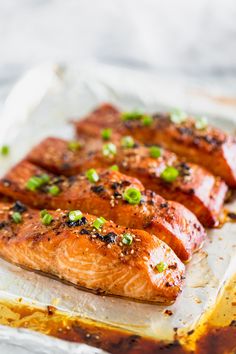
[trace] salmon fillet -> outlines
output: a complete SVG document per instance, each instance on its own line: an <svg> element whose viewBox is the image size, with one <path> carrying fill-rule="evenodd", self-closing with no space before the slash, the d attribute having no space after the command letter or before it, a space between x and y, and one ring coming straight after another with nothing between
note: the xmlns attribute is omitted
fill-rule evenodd
<svg viewBox="0 0 236 354"><path fill-rule="evenodd" d="M123 121L121 118L121 112L114 107L108 104L104 104L98 108L83 120L75 123L78 134L85 131L88 134L93 131L93 124L99 129L106 127L113 128L115 131L125 135L131 135L140 142L146 143L159 144L185 158L189 161L196 163L205 167L215 175L224 179L229 186L235 188L236 186L236 141L235 137L229 135L217 128L208 125L202 129L196 128L196 122L191 116L181 123L173 123L171 119L171 114L156 114L152 115L153 121L150 125L145 126L142 122L141 116L134 119Z"/></svg>
<svg viewBox="0 0 236 354"><path fill-rule="evenodd" d="M43 225L39 211L27 207L20 203L8 203L0 202L0 256L8 261L28 269L45 273L67 281L79 287L88 289L101 294L110 294L125 297L129 297L137 300L166 303L174 301L181 290L184 271L184 266L175 254L164 242L144 231L127 229L116 225L110 221L106 221L99 231L92 226L97 217L85 213L78 222L70 222L67 211L62 210L48 211L53 218L50 225ZM20 212L21 220L18 224L14 222L12 216L16 209ZM128 233L132 236L132 243L128 245L123 243L124 236Z"/></svg>
<svg viewBox="0 0 236 354"><path fill-rule="evenodd" d="M146 230L160 238L165 242L174 250L181 260L185 261L189 260L193 252L200 248L206 236L205 230L195 216L186 208L180 204L165 199L151 191L145 191L144 187L140 181L135 178L124 175L116 171L106 170L97 171L99 180L95 183L91 183L88 179L85 174L69 177L61 176L57 176L27 161L22 161L10 170L0 182L0 192L8 196L21 201L34 207L41 208L55 209L59 208L72 210L80 208L83 212L87 212L98 216L102 214L106 219L110 219L119 224L127 227ZM28 189L27 184L31 177L44 175L46 173L50 180L49 183L34 191ZM140 193L140 201L136 204L131 204L125 200L124 196L131 187ZM59 191L58 195L54 195L50 194L49 190L52 185L57 187Z"/></svg>
<svg viewBox="0 0 236 354"><path fill-rule="evenodd" d="M111 156L104 156L102 150L105 143L100 137L100 131L93 125L93 136L97 136L97 138L85 137L80 138L81 147L72 151L69 147L69 142L65 140L56 138L46 138L31 151L27 157L28 160L53 172L69 176L80 173L92 167L98 168L111 166L113 164L117 164L120 171L126 174L137 178L143 183L145 187L154 191L166 199L170 200L174 200L181 203L193 212L204 226L209 227L213 227L219 225L219 215L221 211L227 191L227 186L219 177L215 177L205 169L193 163L187 163L177 157L177 155L164 149L161 150L161 157L155 158L150 156L150 148L136 142L132 148L126 148L122 147L120 135L110 139L116 145L117 153ZM177 179L170 183L165 182L160 176L167 166L173 166L179 171L179 175Z"/></svg>

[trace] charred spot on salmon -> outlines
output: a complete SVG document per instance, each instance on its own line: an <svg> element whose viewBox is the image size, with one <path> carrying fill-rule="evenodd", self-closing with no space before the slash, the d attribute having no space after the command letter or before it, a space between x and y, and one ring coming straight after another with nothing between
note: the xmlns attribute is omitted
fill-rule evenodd
<svg viewBox="0 0 236 354"><path fill-rule="evenodd" d="M110 232L108 233L102 237L102 240L107 243L114 243L116 239L117 236L118 235L113 232Z"/></svg>
<svg viewBox="0 0 236 354"><path fill-rule="evenodd" d="M74 221L70 221L70 220L66 222L67 226L72 227L81 226L86 224L87 223L87 219L84 217L83 216L80 220Z"/></svg>
<svg viewBox="0 0 236 354"><path fill-rule="evenodd" d="M84 228L80 230L80 234L82 235L87 234L85 235L90 235L91 232L86 229L85 230Z"/></svg>
<svg viewBox="0 0 236 354"><path fill-rule="evenodd" d="M195 192L196 191L192 188L191 188L187 191L189 195L193 195Z"/></svg>
<svg viewBox="0 0 236 354"><path fill-rule="evenodd" d="M2 221L4 222L0 222L0 230L4 229L8 224L6 223L8 222Z"/></svg>
<svg viewBox="0 0 236 354"><path fill-rule="evenodd" d="M186 162L182 162L178 165L178 169L180 173L180 175L184 177L185 176L189 176L190 174L190 167Z"/></svg>
<svg viewBox="0 0 236 354"><path fill-rule="evenodd" d="M98 194L103 192L104 191L104 187L101 185L97 185L99 186L92 186L91 189L93 192Z"/></svg>
<svg viewBox="0 0 236 354"><path fill-rule="evenodd" d="M27 209L27 208L24 204L19 201L16 201L12 208L13 211L16 212L22 213L26 211Z"/></svg>
<svg viewBox="0 0 236 354"><path fill-rule="evenodd" d="M63 170L66 170L71 168L71 165L70 164L65 162L65 163L62 164L61 167Z"/></svg>
<svg viewBox="0 0 236 354"><path fill-rule="evenodd" d="M118 188L120 184L118 182L114 182L111 184L111 188L114 190L118 189Z"/></svg>
<svg viewBox="0 0 236 354"><path fill-rule="evenodd" d="M185 127L178 127L177 129L181 135L187 135L192 136L193 134L193 130L191 128Z"/></svg>
<svg viewBox="0 0 236 354"><path fill-rule="evenodd" d="M115 190L114 194L113 194L115 198L120 197L123 195L118 192L116 191Z"/></svg>

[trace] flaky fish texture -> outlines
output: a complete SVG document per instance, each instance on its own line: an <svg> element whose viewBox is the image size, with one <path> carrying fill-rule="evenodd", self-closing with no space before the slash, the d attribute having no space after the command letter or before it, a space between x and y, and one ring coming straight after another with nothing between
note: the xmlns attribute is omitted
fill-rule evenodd
<svg viewBox="0 0 236 354"><path fill-rule="evenodd" d="M121 134L127 135L131 135L140 142L152 144L159 144L185 158L189 161L196 163L205 167L215 175L224 179L229 186L235 188L236 186L236 164L235 160L236 152L236 139L228 134L217 128L208 125L203 128L198 126L195 119L189 117L180 123L174 123L171 118L171 114L156 114L152 115L153 121L150 125L143 124L142 115L136 119L122 120L122 113L112 105L105 104L99 107L82 121L75 122L76 128L79 135L83 131L89 133L94 129L92 125L96 125L98 129L108 127Z"/></svg>
<svg viewBox="0 0 236 354"><path fill-rule="evenodd" d="M110 220L127 227L145 230L155 235L169 245L176 253L180 259L186 261L190 259L192 255L202 244L206 236L205 230L196 217L187 208L176 202L168 201L151 191L145 190L141 182L135 178L122 174L118 171L104 170L97 170L98 178L97 182L92 183L88 179L85 174L68 177L55 175L25 160L12 168L0 182L0 193L21 201L34 207L41 208L55 209L59 208L72 210L77 209L99 216L101 215ZM46 173L50 182L33 191L28 188L28 182L32 177L45 175ZM131 204L125 200L125 194L129 188L133 188L140 193L140 201L136 204ZM50 191L52 186L57 186L58 191L57 195L52 195Z"/></svg>
<svg viewBox="0 0 236 354"><path fill-rule="evenodd" d="M60 210L47 212L54 218L49 225L44 225L39 211L27 207L19 201L15 203L0 202L0 256L8 261L30 270L42 272L50 276L54 276L67 281L81 288L85 288L100 294L108 294L131 298L136 300L165 303L170 303L174 301L181 290L185 268L183 264L169 247L163 242L145 231L133 230L118 226L110 221L106 221L99 230L94 227L95 216L84 214L80 220L75 222L69 220L68 211ZM128 234L132 236L132 244L124 244L124 235ZM15 223L13 217L16 212L22 216L20 222Z"/></svg>
<svg viewBox="0 0 236 354"><path fill-rule="evenodd" d="M192 163L187 163L177 157L177 155L164 149L160 149L160 156L157 158L150 156L150 148L142 144L135 141L132 147L126 148L122 146L122 136L110 137L109 141L104 141L100 138L101 132L93 125L93 134L94 138L87 136L80 137L79 144L81 145L78 149L70 150L70 142L56 138L46 138L41 143L34 147L28 155L28 160L53 172L69 176L81 173L91 167L100 168L108 167L114 164L118 165L120 171L130 176L136 177L143 183L145 187L154 191L166 199L176 201L181 203L193 212L204 226L209 227L213 227L219 225L219 218L226 195L227 191L227 187L222 179L213 175L204 168ZM162 173L168 165L174 167L179 171L178 177L170 183L163 180ZM116 154L104 157L103 148L112 141L116 147Z"/></svg>

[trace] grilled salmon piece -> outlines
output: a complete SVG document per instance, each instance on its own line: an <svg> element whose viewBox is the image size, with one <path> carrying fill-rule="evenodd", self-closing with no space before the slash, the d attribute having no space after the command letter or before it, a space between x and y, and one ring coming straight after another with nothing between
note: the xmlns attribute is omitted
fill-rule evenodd
<svg viewBox="0 0 236 354"><path fill-rule="evenodd" d="M181 290L184 271L184 266L171 249L163 242L145 231L129 229L115 225L112 221L107 221L98 230L94 226L96 217L85 213L79 221L70 221L68 211L60 210L47 212L52 216L53 220L49 225L44 225L38 210L31 209L18 202L14 204L0 202L0 256L8 261L31 270L38 271L67 281L79 287L84 288L100 293L132 298L138 300L165 303L173 302ZM18 224L12 220L16 209L20 212L21 220ZM127 244L127 234L131 240L131 244Z"/></svg>
<svg viewBox="0 0 236 354"><path fill-rule="evenodd" d="M85 174L69 177L54 175L26 161L23 161L11 169L9 173L0 181L0 192L15 199L19 200L34 207L41 208L55 209L59 208L72 210L80 208L84 212L88 212L98 216L102 214L105 218L110 219L121 225L133 228L146 230L162 239L165 242L174 250L181 260L187 261L195 250L200 248L206 236L204 229L196 217L186 208L180 204L165 199L151 191L145 191L141 182L135 178L124 175L116 171L106 170L97 171L97 183L91 183L88 179ZM28 184L35 180L35 176L45 176L51 181L34 190L30 190ZM54 190L53 194L51 189L52 185ZM127 196L131 191L131 197ZM57 193L54 192L56 187ZM132 196L133 190L135 195Z"/></svg>
<svg viewBox="0 0 236 354"><path fill-rule="evenodd" d="M88 138L85 137L86 143L80 138L81 145L78 149L70 150L70 142L56 138L46 138L29 153L28 160L53 172L69 176L74 175L86 170L91 167L108 167L114 164L118 165L120 171L126 174L138 178L145 186L169 200L174 200L183 204L195 214L203 225L207 227L213 227L219 225L219 215L221 211L227 191L227 186L219 177L215 177L205 169L197 165L191 163L187 163L177 157L177 155L164 149L160 150L161 156L155 158L150 156L150 148L135 142L132 148L123 148L121 142L121 137L117 136L111 140L116 144L117 154L105 157L102 151L105 142L100 139ZM179 176L173 182L167 182L161 177L163 172L168 166L173 166L178 170ZM100 131L99 132L96 128L94 134L100 135Z"/></svg>
<svg viewBox="0 0 236 354"><path fill-rule="evenodd" d="M106 127L113 128L115 131L125 135L131 135L140 142L146 143L159 144L185 158L189 161L196 163L205 167L215 175L224 179L229 186L235 188L236 186L236 141L235 137L229 135L219 129L209 125L205 126L200 124L199 128L196 120L190 117L181 123L173 123L172 114L156 114L152 115L153 121L149 126L143 124L142 115L136 115L136 119L122 120L122 114L114 107L108 104L104 104L82 120L75 123L77 131L80 135L82 132L91 133L94 129L93 124L97 129Z"/></svg>

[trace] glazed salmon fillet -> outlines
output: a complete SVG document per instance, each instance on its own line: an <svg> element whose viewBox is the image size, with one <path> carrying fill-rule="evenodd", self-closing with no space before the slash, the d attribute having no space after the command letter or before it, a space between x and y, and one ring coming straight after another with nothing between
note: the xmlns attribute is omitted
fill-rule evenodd
<svg viewBox="0 0 236 354"><path fill-rule="evenodd" d="M140 142L147 143L158 144L184 157L189 161L196 163L205 167L215 175L224 179L229 186L235 188L236 186L236 138L227 134L219 129L213 127L191 117L186 117L181 113L156 114L149 116L136 114L122 113L112 105L104 104L98 108L84 119L75 123L78 134L84 131L91 133L96 125L97 129L106 128L112 128L116 131L124 135L131 135ZM147 125L148 119L144 117L152 117Z"/></svg>
<svg viewBox="0 0 236 354"><path fill-rule="evenodd" d="M0 182L0 193L19 200L31 206L39 208L57 209L57 208L73 210L78 209L98 216L102 214L105 218L127 227L146 230L160 238L172 248L181 260L186 261L190 259L193 252L197 250L202 244L206 236L205 230L196 217L185 207L175 202L168 201L151 191L145 191L144 187L140 181L135 178L121 174L117 171L106 170L96 171L96 181L91 182L86 174L68 177L55 175L25 160L24 160L10 170ZM48 181L42 185L37 189L32 189L31 183L43 176Z"/></svg>
<svg viewBox="0 0 236 354"><path fill-rule="evenodd" d="M67 281L79 287L87 289L103 294L110 294L125 297L129 297L137 300L154 302L167 303L174 301L181 290L185 267L175 254L164 242L144 231L138 230L132 230L119 226L108 220L98 230L94 226L97 217L85 213L79 221L70 221L68 211L60 210L47 212L53 218L49 225L44 224L38 210L32 209L19 202L13 203L6 203L0 202L0 256L8 261L28 269L41 272ZM16 223L14 217L16 213L21 216L21 220ZM128 245L126 241L127 233L132 241Z"/></svg>
<svg viewBox="0 0 236 354"><path fill-rule="evenodd" d="M219 225L219 215L221 211L227 191L227 185L218 177L216 177L203 168L195 164L185 162L177 157L177 155L164 149L157 149L158 157L154 157L150 156L152 147L147 147L133 140L133 146L127 148L122 146L122 137L110 137L109 141L115 144L116 150L115 154L104 156L103 149L108 143L99 138L101 134L99 130L94 126L93 136L98 135L96 139L87 137L80 137L78 149L70 149L70 142L62 139L54 138L47 138L34 148L32 150L27 157L28 160L53 172L69 176L81 173L91 167L99 168L108 167L114 164L118 165L120 171L130 176L136 177L143 183L145 187L154 191L166 199L170 200L174 200L181 203L193 212L204 226L209 227L213 227ZM179 174L175 181L167 182L161 177L163 171L169 166L175 167Z"/></svg>

